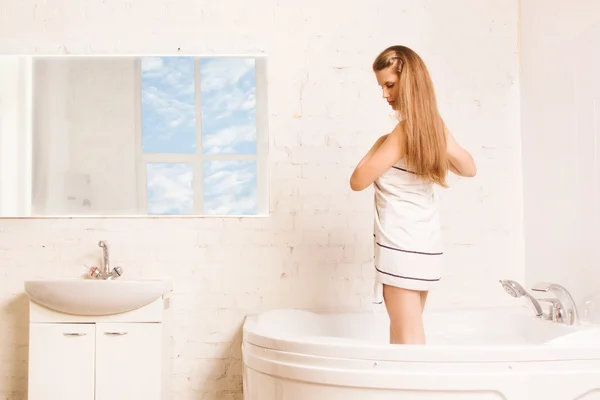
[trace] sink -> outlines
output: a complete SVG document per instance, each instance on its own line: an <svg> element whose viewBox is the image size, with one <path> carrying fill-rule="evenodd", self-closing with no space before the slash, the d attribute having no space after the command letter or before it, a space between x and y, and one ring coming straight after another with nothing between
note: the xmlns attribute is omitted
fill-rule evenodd
<svg viewBox="0 0 600 400"><path fill-rule="evenodd" d="M46 307L63 313L88 316L117 314L137 309L155 301L172 288L172 283L168 280L110 280L76 279L55 279L51 280L31 280L25 282L25 290L31 300Z"/></svg>

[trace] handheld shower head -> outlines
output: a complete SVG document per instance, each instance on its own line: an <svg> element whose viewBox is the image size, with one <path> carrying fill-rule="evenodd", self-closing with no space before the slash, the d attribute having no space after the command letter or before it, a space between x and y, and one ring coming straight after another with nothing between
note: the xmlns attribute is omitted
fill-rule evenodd
<svg viewBox="0 0 600 400"><path fill-rule="evenodd" d="M514 281L510 280L501 280L499 281L503 288L507 293L513 297L517 298L523 296L527 296L528 294L524 288L518 283Z"/></svg>
<svg viewBox="0 0 600 400"><path fill-rule="evenodd" d="M525 290L518 282L511 280L499 280L499 281L503 288L507 293L513 297L517 298L522 297L526 297L530 302L535 312L536 316L540 316L544 313L538 301Z"/></svg>

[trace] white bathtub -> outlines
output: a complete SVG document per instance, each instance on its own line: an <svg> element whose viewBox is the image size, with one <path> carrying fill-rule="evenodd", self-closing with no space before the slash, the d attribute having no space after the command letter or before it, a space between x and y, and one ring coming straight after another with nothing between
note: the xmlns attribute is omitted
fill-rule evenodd
<svg viewBox="0 0 600 400"><path fill-rule="evenodd" d="M386 313L319 314L296 310L275 310L248 317L244 323L242 348L244 367L244 400L436 400L440 399L475 400L600 400L600 329L597 325L572 327L535 318L529 309L510 309L475 309L426 312L424 318L428 344L424 346L388 345L388 319Z"/></svg>

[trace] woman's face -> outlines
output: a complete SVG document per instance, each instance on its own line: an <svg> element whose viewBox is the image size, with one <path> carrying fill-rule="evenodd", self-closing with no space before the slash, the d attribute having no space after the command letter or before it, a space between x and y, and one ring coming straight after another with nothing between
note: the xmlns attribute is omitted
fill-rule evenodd
<svg viewBox="0 0 600 400"><path fill-rule="evenodd" d="M375 73L378 83L382 88L383 97L395 111L398 98L399 92L399 87L398 76L396 70L394 66L391 66Z"/></svg>

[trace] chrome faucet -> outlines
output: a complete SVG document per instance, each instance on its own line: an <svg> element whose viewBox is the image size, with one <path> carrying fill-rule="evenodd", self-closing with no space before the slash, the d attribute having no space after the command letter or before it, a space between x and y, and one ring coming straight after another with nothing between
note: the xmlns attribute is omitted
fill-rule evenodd
<svg viewBox="0 0 600 400"><path fill-rule="evenodd" d="M102 257L102 261L100 270L100 274L103 276L108 276L110 272L110 257L109 252L108 245L106 241L98 241L98 246L102 248L103 255Z"/></svg>
<svg viewBox="0 0 600 400"><path fill-rule="evenodd" d="M516 298L523 297L527 297L533 308L536 316L545 320L549 320L566 324L571 325L579 321L578 311L575 303L569 292L562 285L547 283L537 283L532 289L532 291L541 292L550 292L555 293L557 298L546 298L536 299L525 290L521 285L514 281L510 280L500 280L501 284L507 293ZM544 313L540 302L546 302L550 304L548 313Z"/></svg>
<svg viewBox="0 0 600 400"><path fill-rule="evenodd" d="M543 311L541 306L539 302L522 287L518 282L511 280L500 280L499 282L507 293L513 297L517 298L522 297L526 297L533 309L536 316L541 317L543 316Z"/></svg>
<svg viewBox="0 0 600 400"><path fill-rule="evenodd" d="M572 325L579 322L579 316L576 303L572 296L566 288L558 284L548 283L538 283L532 287L532 290L538 292L548 292L553 293L556 297L556 299L542 299L551 303L550 307L552 315L552 319L558 322L562 322L568 325Z"/></svg>
<svg viewBox="0 0 600 400"><path fill-rule="evenodd" d="M110 257L108 245L107 241L99 241L98 246L102 248L103 253L102 258L102 262L100 268L96 267L93 267L90 275L95 278L99 279L108 280L122 276L122 268L120 267L110 268Z"/></svg>

